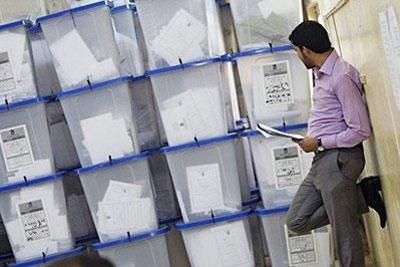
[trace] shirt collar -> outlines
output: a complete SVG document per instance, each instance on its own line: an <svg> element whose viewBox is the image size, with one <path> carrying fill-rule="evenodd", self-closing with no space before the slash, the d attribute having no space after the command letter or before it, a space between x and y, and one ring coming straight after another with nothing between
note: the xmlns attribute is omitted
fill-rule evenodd
<svg viewBox="0 0 400 267"><path fill-rule="evenodd" d="M318 79L319 78L324 74L329 75L331 75L333 71L333 69L339 57L336 51L334 50L333 49L331 53L325 61L321 68L314 68L314 72Z"/></svg>

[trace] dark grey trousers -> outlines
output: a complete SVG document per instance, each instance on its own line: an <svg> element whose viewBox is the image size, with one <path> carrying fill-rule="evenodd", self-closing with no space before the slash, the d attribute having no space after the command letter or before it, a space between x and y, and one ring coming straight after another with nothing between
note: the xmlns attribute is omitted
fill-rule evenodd
<svg viewBox="0 0 400 267"><path fill-rule="evenodd" d="M348 149L333 149L317 154L314 158L311 169L308 175L300 186L289 210L287 224L289 229L298 233L304 233L309 231L326 225L330 223L332 227L336 248L341 266L346 267L361 267L365 266L360 223L359 224L360 214L368 212L368 208L362 195L361 189L356 185L357 180L364 168L365 164L365 160L362 146Z"/></svg>

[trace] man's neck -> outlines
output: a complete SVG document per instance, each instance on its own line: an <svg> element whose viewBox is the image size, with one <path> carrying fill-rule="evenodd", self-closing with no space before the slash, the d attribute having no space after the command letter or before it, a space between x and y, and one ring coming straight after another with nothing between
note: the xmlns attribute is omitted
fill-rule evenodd
<svg viewBox="0 0 400 267"><path fill-rule="evenodd" d="M318 54L316 56L315 62L316 68L320 69L324 64L325 62L331 54L332 53L334 49L332 49L324 53Z"/></svg>

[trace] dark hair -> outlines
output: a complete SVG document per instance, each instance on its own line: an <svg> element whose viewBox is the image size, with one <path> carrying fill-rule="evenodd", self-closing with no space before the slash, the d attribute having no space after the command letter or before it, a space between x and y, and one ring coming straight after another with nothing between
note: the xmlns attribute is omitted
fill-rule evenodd
<svg viewBox="0 0 400 267"><path fill-rule="evenodd" d="M332 45L326 30L322 25L317 22L313 21L305 21L298 25L292 32L289 37L289 39L293 45L300 47L300 48L305 47L317 53L323 53L329 51L332 47Z"/></svg>
<svg viewBox="0 0 400 267"><path fill-rule="evenodd" d="M106 259L93 255L79 255L65 259L60 260L46 266L49 267L114 267L114 266L111 262Z"/></svg>

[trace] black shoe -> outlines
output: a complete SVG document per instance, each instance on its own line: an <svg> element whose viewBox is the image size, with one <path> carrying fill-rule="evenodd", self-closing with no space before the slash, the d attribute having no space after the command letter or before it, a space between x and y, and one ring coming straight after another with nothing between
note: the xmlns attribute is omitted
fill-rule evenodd
<svg viewBox="0 0 400 267"><path fill-rule="evenodd" d="M386 216L386 211L383 200L379 192L380 190L381 192L381 185L380 180L378 176L374 176L370 177L367 177L361 180L359 184L362 190L363 195L367 205L373 209L377 212L380 218L380 224L382 228L384 228L386 224L387 214Z"/></svg>

